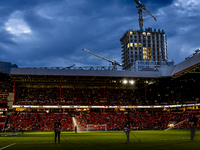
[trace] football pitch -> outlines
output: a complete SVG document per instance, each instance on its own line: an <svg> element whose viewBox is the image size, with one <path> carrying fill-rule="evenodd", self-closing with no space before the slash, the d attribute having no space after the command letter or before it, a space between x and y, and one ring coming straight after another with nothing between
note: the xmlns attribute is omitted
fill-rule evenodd
<svg viewBox="0 0 200 150"><path fill-rule="evenodd" d="M126 134L122 131L94 131L77 133L71 132L61 132L65 138L67 142L66 144L61 134L60 139L60 144L54 142L54 132L26 132L22 135L9 136L0 136L0 150L33 150L82 150L132 150L130 149L139 150L168 150L172 149L179 150L185 150L190 149L195 150L200 149L200 136L196 131L193 143L190 140L190 130L176 130L162 131L164 130L157 131L135 131L131 132L142 142L140 142L130 133L130 143L126 143ZM0 133L0 135L6 134L4 133Z"/></svg>

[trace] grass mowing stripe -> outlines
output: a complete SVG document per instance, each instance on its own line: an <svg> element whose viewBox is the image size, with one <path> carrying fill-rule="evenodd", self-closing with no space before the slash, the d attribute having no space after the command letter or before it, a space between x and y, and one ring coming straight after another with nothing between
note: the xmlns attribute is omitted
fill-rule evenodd
<svg viewBox="0 0 200 150"><path fill-rule="evenodd" d="M7 146L0 148L0 150L2 150L6 148L16 144L17 143L12 143L14 144L11 144Z"/></svg>

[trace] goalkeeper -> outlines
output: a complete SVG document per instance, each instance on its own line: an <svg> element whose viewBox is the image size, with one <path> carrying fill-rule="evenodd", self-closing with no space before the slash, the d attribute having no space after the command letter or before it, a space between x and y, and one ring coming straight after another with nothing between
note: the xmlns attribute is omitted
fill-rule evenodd
<svg viewBox="0 0 200 150"><path fill-rule="evenodd" d="M131 122L128 115L127 115L125 119L124 126L124 131L126 134L127 139L126 143L129 143L129 134L131 131Z"/></svg>

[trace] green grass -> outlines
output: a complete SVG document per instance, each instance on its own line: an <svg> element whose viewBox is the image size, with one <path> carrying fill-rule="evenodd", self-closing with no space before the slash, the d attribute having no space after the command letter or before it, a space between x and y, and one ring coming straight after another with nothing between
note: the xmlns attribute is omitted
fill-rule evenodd
<svg viewBox="0 0 200 150"><path fill-rule="evenodd" d="M80 133L66 132L62 132L67 142L66 144L61 135L61 144L54 143L54 132L35 132L29 133L26 132L22 135L13 136L7 137L0 137L0 149L4 147L13 143L17 144L4 149L9 150L17 149L22 150L47 150L45 149L52 150L54 149L59 150L67 150L65 149L72 150L133 150L131 149L138 150L174 150L172 149L179 150L186 150L190 149L195 150L200 149L200 136L196 131L195 136L193 143L190 140L190 130L185 131L179 130L171 130L167 131L132 131L141 141L140 143L131 133L130 136L130 143L126 144L126 137L123 131L107 131L85 132Z"/></svg>

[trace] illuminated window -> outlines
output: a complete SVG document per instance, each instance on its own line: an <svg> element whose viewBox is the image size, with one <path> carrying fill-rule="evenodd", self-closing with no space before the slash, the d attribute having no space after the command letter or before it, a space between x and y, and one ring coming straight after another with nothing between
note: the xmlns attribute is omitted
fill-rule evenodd
<svg viewBox="0 0 200 150"><path fill-rule="evenodd" d="M145 52L143 52L143 56L146 56L148 54Z"/></svg>
<svg viewBox="0 0 200 150"><path fill-rule="evenodd" d="M151 33L149 32L147 32L147 36L151 36Z"/></svg>
<svg viewBox="0 0 200 150"><path fill-rule="evenodd" d="M127 45L127 48L129 48L129 42Z"/></svg>
<svg viewBox="0 0 200 150"><path fill-rule="evenodd" d="M149 57L151 54L151 52L148 52Z"/></svg>
<svg viewBox="0 0 200 150"><path fill-rule="evenodd" d="M134 43L134 46L137 47L137 43Z"/></svg>
<svg viewBox="0 0 200 150"><path fill-rule="evenodd" d="M130 31L130 35L134 34L132 33L134 32Z"/></svg>
<svg viewBox="0 0 200 150"><path fill-rule="evenodd" d="M141 33L144 35L142 36L146 36L146 32Z"/></svg>
<svg viewBox="0 0 200 150"><path fill-rule="evenodd" d="M129 34L129 32L127 32L127 37Z"/></svg>
<svg viewBox="0 0 200 150"><path fill-rule="evenodd" d="M147 60L147 56L143 56L144 61L146 58Z"/></svg>
<svg viewBox="0 0 200 150"><path fill-rule="evenodd" d="M133 43L130 43L130 47L133 47Z"/></svg>
<svg viewBox="0 0 200 150"><path fill-rule="evenodd" d="M151 48L148 48L148 52L152 51L151 50Z"/></svg>
<svg viewBox="0 0 200 150"><path fill-rule="evenodd" d="M147 48L145 47L143 47L143 52L146 52L147 50Z"/></svg>
<svg viewBox="0 0 200 150"><path fill-rule="evenodd" d="M141 47L141 45L143 44L139 43L139 47Z"/></svg>

